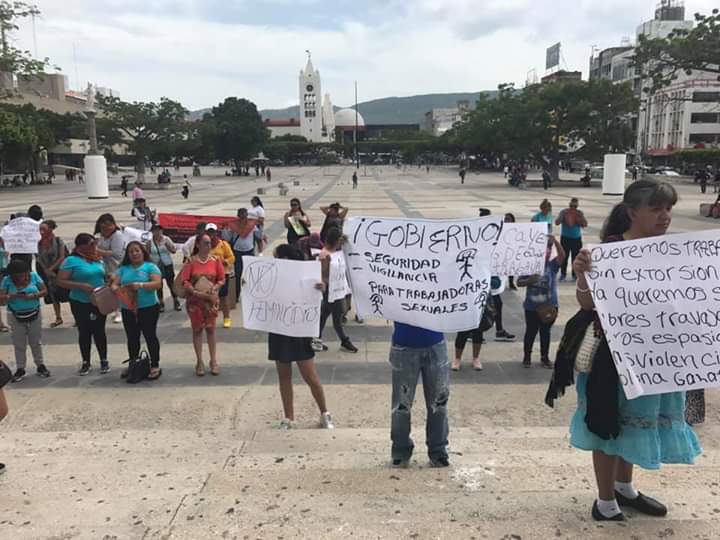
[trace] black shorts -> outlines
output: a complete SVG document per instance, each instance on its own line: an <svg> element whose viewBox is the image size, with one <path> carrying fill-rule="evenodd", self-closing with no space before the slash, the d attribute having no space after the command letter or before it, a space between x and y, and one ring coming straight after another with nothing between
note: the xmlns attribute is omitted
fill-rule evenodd
<svg viewBox="0 0 720 540"><path fill-rule="evenodd" d="M220 289L219 290L219 298L223 298L228 296L230 278L229 278L228 274L226 274L224 283Z"/></svg>
<svg viewBox="0 0 720 540"><path fill-rule="evenodd" d="M315 354L312 345L312 338L298 337L294 337L271 333L268 333L268 360L284 363L289 363L308 360L314 358Z"/></svg>

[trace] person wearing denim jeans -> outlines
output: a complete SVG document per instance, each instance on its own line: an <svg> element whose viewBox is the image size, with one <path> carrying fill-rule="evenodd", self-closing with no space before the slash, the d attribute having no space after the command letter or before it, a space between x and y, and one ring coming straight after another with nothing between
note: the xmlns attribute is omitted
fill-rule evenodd
<svg viewBox="0 0 720 540"><path fill-rule="evenodd" d="M448 425L447 406L449 395L449 364L446 345L443 334L401 323L395 322L389 361L392 367L392 398L391 417L392 463L394 467L407 467L414 449L414 444L410 436L411 430L411 412L419 376L422 376L424 396L427 410L426 433L426 441L430 463L434 467L449 467L447 447L449 429Z"/></svg>

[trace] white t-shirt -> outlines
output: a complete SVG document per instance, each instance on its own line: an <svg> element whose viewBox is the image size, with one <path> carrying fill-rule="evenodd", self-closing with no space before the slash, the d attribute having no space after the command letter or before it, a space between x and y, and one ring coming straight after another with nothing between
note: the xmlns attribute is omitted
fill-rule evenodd
<svg viewBox="0 0 720 540"><path fill-rule="evenodd" d="M256 206L254 207L248 211L248 217L252 219L257 219L264 218L265 216L265 211L263 207L261 206Z"/></svg>
<svg viewBox="0 0 720 540"><path fill-rule="evenodd" d="M194 249L195 245L196 237L197 236L193 235L184 243L181 249L182 254L186 258L190 258Z"/></svg>

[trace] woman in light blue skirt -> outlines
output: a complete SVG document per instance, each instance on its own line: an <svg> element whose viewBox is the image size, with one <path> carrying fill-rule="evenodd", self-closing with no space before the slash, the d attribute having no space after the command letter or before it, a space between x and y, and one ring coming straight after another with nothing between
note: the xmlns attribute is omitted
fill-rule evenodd
<svg viewBox="0 0 720 540"><path fill-rule="evenodd" d="M659 469L662 463L691 464L701 452L699 441L685 419L685 392L643 396L627 401L620 383L604 336L593 359L591 372L577 375L578 405L570 426L570 443L577 448L593 452L593 462L598 488L598 497L592 506L592 517L598 521L625 521L622 506L653 516L665 516L668 508L658 501L637 491L632 482L633 466L637 465L646 469ZM621 202L612 211L606 222L601 235L603 242L641 239L665 234L671 222L672 208L677 201L676 191L670 184L644 180L634 182L628 187ZM592 267L589 250L583 250L573 263L578 278L576 296L583 310L594 310L594 305L585 274ZM588 329L602 336L602 328L596 315L593 327Z"/></svg>

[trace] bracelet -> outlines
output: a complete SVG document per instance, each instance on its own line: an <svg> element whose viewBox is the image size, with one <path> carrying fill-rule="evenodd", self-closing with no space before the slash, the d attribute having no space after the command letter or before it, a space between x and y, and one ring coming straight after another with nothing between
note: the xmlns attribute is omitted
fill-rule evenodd
<svg viewBox="0 0 720 540"><path fill-rule="evenodd" d="M580 293L586 293L590 292L590 287L588 286L587 288L583 289L578 286L576 286L576 291Z"/></svg>

